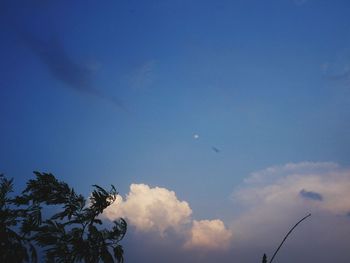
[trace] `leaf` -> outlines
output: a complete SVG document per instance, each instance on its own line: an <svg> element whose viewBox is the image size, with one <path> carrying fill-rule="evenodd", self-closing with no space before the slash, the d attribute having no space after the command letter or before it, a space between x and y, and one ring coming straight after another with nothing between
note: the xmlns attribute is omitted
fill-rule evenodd
<svg viewBox="0 0 350 263"><path fill-rule="evenodd" d="M114 221L114 225L115 224L112 230L112 234L113 238L119 241L123 239L127 231L127 222L122 218L121 217L118 221Z"/></svg>
<svg viewBox="0 0 350 263"><path fill-rule="evenodd" d="M121 245L116 245L118 246L114 247L113 252L114 250L114 255L117 260L118 263L122 263L124 262L124 258L123 257L124 251Z"/></svg>
<svg viewBox="0 0 350 263"><path fill-rule="evenodd" d="M93 187L97 188L98 191L101 192L105 195L109 195L109 193L103 188L97 185L93 185Z"/></svg>
<svg viewBox="0 0 350 263"><path fill-rule="evenodd" d="M29 244L29 248L31 255L31 261L36 263L38 260L38 259L35 247L31 244Z"/></svg>
<svg viewBox="0 0 350 263"><path fill-rule="evenodd" d="M104 263L114 263L113 257L112 256L108 250L109 249L106 248L102 249L101 254L101 258Z"/></svg>
<svg viewBox="0 0 350 263"><path fill-rule="evenodd" d="M102 225L102 221L99 219L94 219L93 222L97 224Z"/></svg>

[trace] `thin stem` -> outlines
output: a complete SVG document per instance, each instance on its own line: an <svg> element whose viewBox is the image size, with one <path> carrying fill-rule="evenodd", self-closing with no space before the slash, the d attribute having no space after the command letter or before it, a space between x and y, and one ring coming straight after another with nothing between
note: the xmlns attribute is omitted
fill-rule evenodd
<svg viewBox="0 0 350 263"><path fill-rule="evenodd" d="M279 246L278 247L274 253L270 261L269 262L269 263L273 263L272 262L280 248L281 248L283 244L292 231L303 221L312 215L310 214L307 215L297 222L290 230L286 235Z"/></svg>

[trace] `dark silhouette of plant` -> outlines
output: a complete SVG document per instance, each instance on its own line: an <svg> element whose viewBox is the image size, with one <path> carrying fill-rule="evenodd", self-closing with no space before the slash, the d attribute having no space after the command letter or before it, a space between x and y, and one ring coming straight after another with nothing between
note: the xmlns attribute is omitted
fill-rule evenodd
<svg viewBox="0 0 350 263"><path fill-rule="evenodd" d="M28 181L25 189L21 195L10 199L9 195L13 190L13 180L0 175L0 262L38 262L37 250L38 246L46 262L87 262L91 263L104 262L124 262L123 255L123 248L119 243L123 238L127 229L127 225L124 219L119 219L110 230L101 227L102 222L98 217L105 209L114 202L118 194L114 186L108 191L95 184L88 203L83 196L78 194L64 182L59 181L50 173L34 172L36 178ZM56 211L58 207L62 210L44 219L42 213L43 207L49 214L50 206Z"/></svg>
<svg viewBox="0 0 350 263"><path fill-rule="evenodd" d="M307 215L300 220L291 228L282 241L274 253L270 261L268 262L271 263L272 263L273 260L280 249L286 240L287 238L291 233L300 223L312 215L310 214ZM267 263L267 257L265 253L263 256L262 263Z"/></svg>

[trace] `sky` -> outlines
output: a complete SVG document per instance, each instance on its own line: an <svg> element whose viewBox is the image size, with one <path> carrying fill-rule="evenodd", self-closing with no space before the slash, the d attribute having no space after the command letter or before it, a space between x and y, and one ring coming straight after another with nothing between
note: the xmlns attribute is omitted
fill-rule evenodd
<svg viewBox="0 0 350 263"><path fill-rule="evenodd" d="M308 213L313 214L294 231L277 256L277 262L348 262L350 234L350 2L346 0L219 0L164 0L50 1L38 0L32 1L6 0L0 2L0 147L0 172L15 179L16 189L21 189L33 175L32 171L50 172L86 196L91 192L93 183L105 187L114 184L120 193L117 202L102 215L107 224L120 216L125 218L130 226L123 242L126 262L236 262L260 262L264 252L270 257L290 227Z"/></svg>

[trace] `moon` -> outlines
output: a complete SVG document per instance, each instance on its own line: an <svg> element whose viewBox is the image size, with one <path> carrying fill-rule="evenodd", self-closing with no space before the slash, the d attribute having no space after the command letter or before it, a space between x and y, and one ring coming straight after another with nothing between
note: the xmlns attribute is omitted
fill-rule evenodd
<svg viewBox="0 0 350 263"><path fill-rule="evenodd" d="M199 134L195 133L194 135L193 133L193 137L195 140L199 139Z"/></svg>

